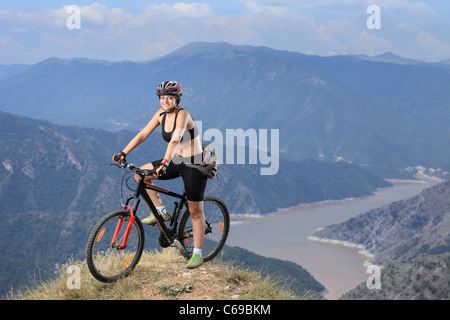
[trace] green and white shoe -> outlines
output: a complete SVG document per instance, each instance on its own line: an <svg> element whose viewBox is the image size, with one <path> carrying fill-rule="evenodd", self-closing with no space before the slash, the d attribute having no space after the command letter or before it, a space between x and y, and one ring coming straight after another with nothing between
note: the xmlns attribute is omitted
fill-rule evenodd
<svg viewBox="0 0 450 320"><path fill-rule="evenodd" d="M199 255L195 253L191 256L191 257L186 266L188 269L192 269L197 267L203 264L203 258Z"/></svg>
<svg viewBox="0 0 450 320"><path fill-rule="evenodd" d="M152 212L148 217L140 221L144 224L153 225L154 225L158 222L157 221ZM168 213L166 209L163 209L162 213L161 211L160 213L163 218L164 221L167 221L171 219L171 215Z"/></svg>

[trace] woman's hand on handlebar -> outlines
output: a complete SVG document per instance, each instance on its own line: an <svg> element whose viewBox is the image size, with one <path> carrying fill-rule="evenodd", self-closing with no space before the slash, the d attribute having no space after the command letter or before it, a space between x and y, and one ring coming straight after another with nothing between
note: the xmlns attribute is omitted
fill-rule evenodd
<svg viewBox="0 0 450 320"><path fill-rule="evenodd" d="M126 161L126 155L122 150L120 153L114 154L112 158L114 162L119 163L123 161L127 162Z"/></svg>
<svg viewBox="0 0 450 320"><path fill-rule="evenodd" d="M161 165L157 168L156 168L155 172L158 177L165 173L167 165L168 165L168 160L164 158L161 162Z"/></svg>

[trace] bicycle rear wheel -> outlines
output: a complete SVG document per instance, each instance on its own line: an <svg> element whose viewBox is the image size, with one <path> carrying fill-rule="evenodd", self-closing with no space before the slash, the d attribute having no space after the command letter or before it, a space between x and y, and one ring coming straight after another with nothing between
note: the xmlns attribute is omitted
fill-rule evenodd
<svg viewBox="0 0 450 320"><path fill-rule="evenodd" d="M86 259L89 270L96 279L103 282L113 282L130 274L140 260L143 251L145 238L143 226L139 218L135 216L134 222L131 227L126 245L123 249L121 245L129 223L130 213L128 210L117 210L106 214L96 225L93 229L88 240L86 251L87 255Z"/></svg>
<svg viewBox="0 0 450 320"><path fill-rule="evenodd" d="M219 198L208 196L204 198L204 204L203 209L205 217L205 238L203 246L203 260L206 262L212 259L220 252L224 245L228 236L230 224L230 219L227 207ZM181 218L179 227L178 236L179 241L184 245L190 257L192 254L194 248L192 222L189 211L187 209Z"/></svg>

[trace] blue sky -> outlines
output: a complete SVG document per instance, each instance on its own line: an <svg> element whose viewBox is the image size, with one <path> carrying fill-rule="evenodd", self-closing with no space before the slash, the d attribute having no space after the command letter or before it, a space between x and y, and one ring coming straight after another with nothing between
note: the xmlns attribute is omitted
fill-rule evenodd
<svg viewBox="0 0 450 320"><path fill-rule="evenodd" d="M325 56L340 54L365 54L373 56L389 51L408 58L434 62L450 59L450 1L443 0L278 0L149 1L101 0L96 1L72 0L62 1L52 0L24 0L12 1L0 0L0 64L25 63L35 63L50 57L72 58L85 57L94 59L143 61L159 57L191 42L200 41L216 42L225 41L233 44L264 45L272 48ZM366 22L371 14L365 12L370 5L377 5L380 9L381 29L368 29ZM68 29L66 22L72 16L66 10L72 4L81 8L79 29Z"/></svg>

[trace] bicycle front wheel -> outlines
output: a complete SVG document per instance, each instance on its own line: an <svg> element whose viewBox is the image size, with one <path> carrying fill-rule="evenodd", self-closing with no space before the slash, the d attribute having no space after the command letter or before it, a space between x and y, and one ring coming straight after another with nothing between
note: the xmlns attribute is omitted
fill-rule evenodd
<svg viewBox="0 0 450 320"><path fill-rule="evenodd" d="M227 207L219 198L208 196L204 199L203 209L205 218L205 238L202 249L203 253L203 260L206 262L212 259L220 252L224 245L228 236L230 225L230 219ZM188 210L187 209L181 218L178 234L178 239L185 247L190 257L194 249L192 221Z"/></svg>
<svg viewBox="0 0 450 320"><path fill-rule="evenodd" d="M127 210L117 210L106 214L96 225L93 229L88 240L86 252L87 254L86 259L88 267L92 275L98 280L104 282L113 282L130 274L140 260L143 251L145 238L143 226L139 218L135 216L134 222L129 225L130 217L130 212ZM127 232L129 228L128 238L125 247L123 241Z"/></svg>

